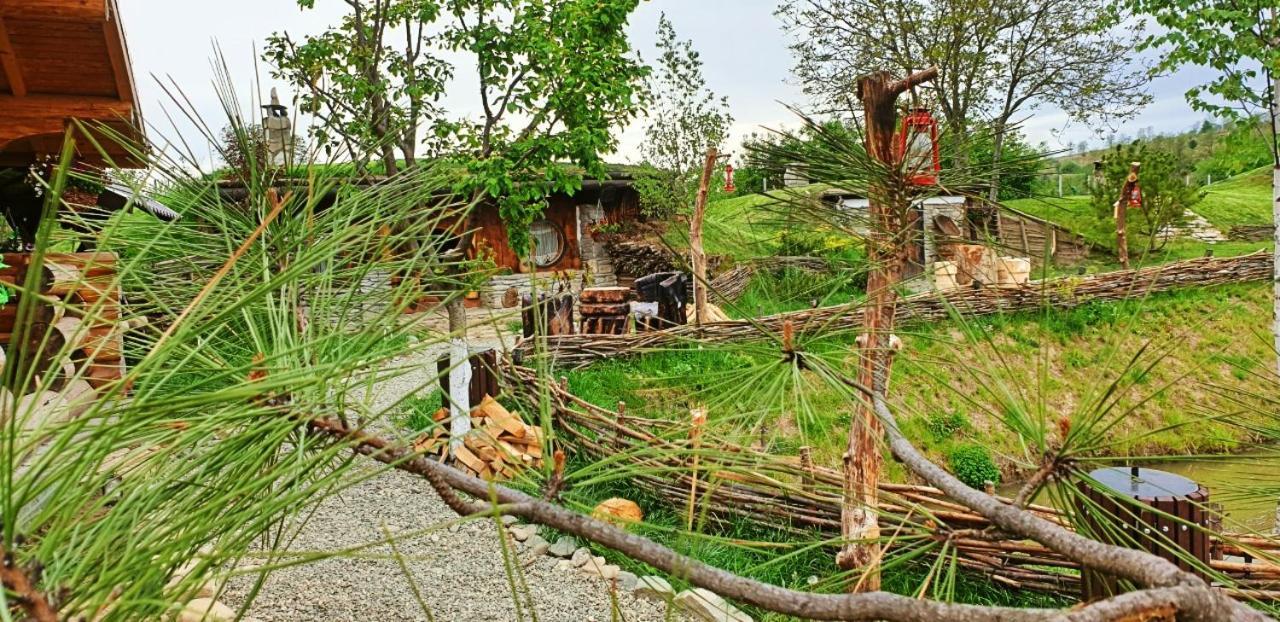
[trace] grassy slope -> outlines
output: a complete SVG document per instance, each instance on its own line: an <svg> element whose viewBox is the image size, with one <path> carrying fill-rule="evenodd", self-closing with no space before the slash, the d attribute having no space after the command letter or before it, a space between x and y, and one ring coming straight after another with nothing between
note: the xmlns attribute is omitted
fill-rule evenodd
<svg viewBox="0 0 1280 622"><path fill-rule="evenodd" d="M1238 225L1265 225L1271 221L1271 180L1270 169L1262 168L1207 187L1204 199L1192 209L1219 228L1226 229ZM1100 245L1111 246L1113 237L1103 228L1099 226L1092 214L1091 198L1087 196L1069 196L1061 198L1048 197L1023 199L1006 202L1011 207L1053 221L1080 233Z"/></svg>
<svg viewBox="0 0 1280 622"><path fill-rule="evenodd" d="M776 213L768 207L777 200L767 195L753 194L714 201L708 203L704 228L704 246L709 255L729 255L740 260L773 254L782 229ZM687 231L677 227L667 241L675 247L682 248L687 247ZM820 183L793 189L797 192L815 194L828 187Z"/></svg>
<svg viewBox="0 0 1280 622"><path fill-rule="evenodd" d="M1239 404L1217 388L1272 394L1272 384L1252 373L1272 357L1265 333L1270 315L1269 288L1261 283L1187 291L1119 304L1099 304L1065 312L1023 314L971 319L967 326L990 336L990 341L964 342L961 326L949 321L911 328L903 333L907 346L895 365L892 392L901 412L904 430L940 460L955 443L978 443L990 448L1007 471L1020 451L1016 437L1002 428L996 413L1011 407L1044 412L1048 421L1079 411L1113 379L1125 374L1136 385L1122 403L1134 408L1117 431L1129 435L1193 421L1195 425L1158 432L1140 441L1116 447L1113 453L1155 454L1226 450L1245 433L1228 423L1202 421L1206 415L1235 411ZM684 351L606 362L569 376L573 391L596 404L610 406L626 400L629 412L657 417L686 417L697 387L750 383L750 357L777 355L766 351L742 353ZM713 408L710 417L726 434L744 434L764 420L776 452L793 453L800 444L811 444L820 463L835 466L842 451L850 410L839 397L819 388L805 394L818 418L796 422L779 408L761 407L758 395L751 396L751 403ZM1125 369L1131 357L1149 341L1151 350L1169 352L1147 375ZM933 420L956 413L963 424L957 432L939 434ZM984 381L1018 396L1003 405L978 388ZM778 404L795 404L795 396L787 395Z"/></svg>

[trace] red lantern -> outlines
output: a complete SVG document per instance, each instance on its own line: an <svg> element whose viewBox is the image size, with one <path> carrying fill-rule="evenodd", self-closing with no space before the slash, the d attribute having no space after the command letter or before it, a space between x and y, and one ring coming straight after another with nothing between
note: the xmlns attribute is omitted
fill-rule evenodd
<svg viewBox="0 0 1280 622"><path fill-rule="evenodd" d="M723 190L726 193L731 193L735 192L736 188L734 184L734 167L730 164L726 164L724 170L725 178L725 182Z"/></svg>
<svg viewBox="0 0 1280 622"><path fill-rule="evenodd" d="M913 184L920 186L937 185L940 168L940 160L938 142L938 123L926 108L914 108L903 119L901 129L897 136L897 154L904 167L907 176Z"/></svg>

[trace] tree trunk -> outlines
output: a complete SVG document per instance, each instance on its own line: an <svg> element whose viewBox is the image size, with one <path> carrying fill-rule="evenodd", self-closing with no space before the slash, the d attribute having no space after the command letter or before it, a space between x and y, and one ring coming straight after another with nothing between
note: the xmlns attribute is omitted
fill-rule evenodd
<svg viewBox="0 0 1280 622"><path fill-rule="evenodd" d="M864 315L863 332L858 339L860 354L859 383L879 396L885 393L889 376L890 338L895 323L896 287L907 260L912 238L904 229L908 226L910 203L905 179L891 179L871 186L868 198L871 228L867 240L867 258L873 267L868 276L868 304ZM843 457L844 476L841 512L841 530L845 543L837 556L837 565L846 570L862 568L865 575L851 588L856 591L877 591L880 587L879 564L881 552L878 518L878 482L882 468L882 428L869 400L863 395L858 410L852 418L847 450ZM896 122L895 101L908 87L936 78L936 69L928 69L895 83L886 71L863 77L858 81L858 95L864 107L866 150L872 157L897 169L893 141Z"/></svg>
<svg viewBox="0 0 1280 622"><path fill-rule="evenodd" d="M450 367L448 384L449 388L450 416L450 450L451 454L462 444L466 435L471 431L470 410L472 406L469 401L471 373L469 346L466 333L467 326L464 297L458 294L448 303L447 307L450 335Z"/></svg>
<svg viewBox="0 0 1280 622"><path fill-rule="evenodd" d="M694 282L695 324L700 327L705 321L707 309L707 262L703 242L703 224L711 177L718 155L715 147L711 147L707 151L696 200L690 231L690 242L691 260Z"/></svg>
<svg viewBox="0 0 1280 622"><path fill-rule="evenodd" d="M992 168L991 185L988 195L988 200L993 204L998 203L1001 183L1001 160L1003 156L1003 145L1005 138L1006 126L1004 121L998 121L994 129L992 149Z"/></svg>
<svg viewBox="0 0 1280 622"><path fill-rule="evenodd" d="M1276 138L1280 131L1280 75L1273 75L1271 85L1272 106L1271 117L1273 135L1272 137L1273 161L1273 223L1275 227L1274 272L1274 305L1273 328L1274 344L1277 354L1277 369L1280 369L1280 145L1277 145Z"/></svg>

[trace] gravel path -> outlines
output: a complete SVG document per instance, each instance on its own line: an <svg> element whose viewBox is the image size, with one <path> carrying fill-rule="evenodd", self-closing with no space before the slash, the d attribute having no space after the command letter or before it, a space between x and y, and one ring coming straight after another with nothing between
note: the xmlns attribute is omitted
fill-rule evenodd
<svg viewBox="0 0 1280 622"><path fill-rule="evenodd" d="M519 553L529 591L519 599L524 615L518 614L501 553L497 527L489 520L450 525L457 518L422 480L405 472L385 471L321 502L287 550L294 552L331 552L372 543L385 543L387 532L395 535L396 548L408 569L408 577L386 544L368 548L357 555L323 560L277 570L266 581L247 615L262 621L402 620L469 621L533 620L527 605L530 600L539 622L608 622L614 619L609 582L579 573L556 568L557 558ZM620 591L615 599L622 619L631 622L664 621L683 617L667 613L668 604L635 598ZM391 402L435 374L436 349L420 356L424 369L381 384L376 402ZM253 584L253 576L233 578L221 600L234 608L242 604ZM494 345L502 337L492 333L472 342L476 345ZM432 616L426 616L414 593L414 582Z"/></svg>

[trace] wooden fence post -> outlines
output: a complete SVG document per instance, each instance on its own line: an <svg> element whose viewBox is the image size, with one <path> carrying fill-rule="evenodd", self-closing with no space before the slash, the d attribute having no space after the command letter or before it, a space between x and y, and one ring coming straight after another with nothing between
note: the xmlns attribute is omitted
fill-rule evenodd
<svg viewBox="0 0 1280 622"><path fill-rule="evenodd" d="M701 438L702 430L707 418L707 411L705 407L698 407L691 410L691 421L690 438L693 455L692 456L691 481L688 503L688 513L687 528L692 532L698 481L699 452L701 445Z"/></svg>
<svg viewBox="0 0 1280 622"><path fill-rule="evenodd" d="M706 288L708 283L706 254L703 245L703 224L711 177L718 155L716 148L711 146L707 151L696 201L690 232L690 242L691 260L694 282L695 322L699 327L704 323L706 316L707 297Z"/></svg>
<svg viewBox="0 0 1280 622"><path fill-rule="evenodd" d="M860 350L860 384L878 395L884 395L888 374L888 342L895 323L896 286L909 257L911 236L904 234L909 226L910 198L903 182L873 183L869 193L870 232L867 243L867 257L873 267L868 276L868 303L864 314ZM879 591L880 529L877 515L879 478L882 467L881 449L883 432L868 396L862 396L861 403L851 422L847 449L843 457L844 472L841 511L841 532L845 542L836 559L838 566L846 570L862 568L865 576L852 588L862 591ZM898 97L910 88L937 78L936 66L911 75L904 80L894 81L888 72L879 72L859 78L857 94L864 108L866 151L874 158L895 170L900 159L893 146L897 121L895 103Z"/></svg>

